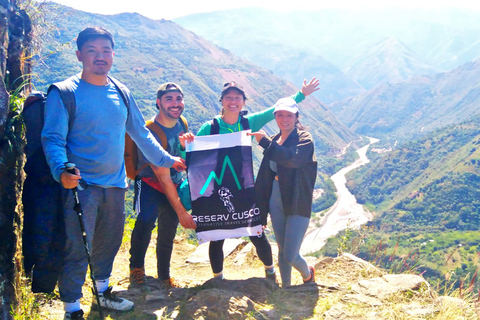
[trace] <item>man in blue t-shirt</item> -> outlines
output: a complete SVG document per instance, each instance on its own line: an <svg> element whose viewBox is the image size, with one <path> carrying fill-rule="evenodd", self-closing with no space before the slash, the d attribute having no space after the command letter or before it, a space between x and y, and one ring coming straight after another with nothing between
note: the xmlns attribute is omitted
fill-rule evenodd
<svg viewBox="0 0 480 320"><path fill-rule="evenodd" d="M143 117L130 92L124 88L129 104L128 109L116 86L108 75L113 63L114 51L114 43L112 35L106 30L98 27L89 27L80 32L77 38L77 57L83 68L81 74L68 79L75 96L76 109L73 124L69 127L69 115L57 89L51 90L46 101L44 125L42 133L42 145L53 176L65 189L64 213L66 238L64 259L58 282L61 299L64 303L65 319L83 319L83 312L80 306L80 300L88 266L82 234L77 213L74 209L74 201L71 190L78 186L79 181L82 177L88 187L77 193L83 209L83 220L91 255L92 265L101 307L124 311L133 309L133 301L116 297L108 283L114 260L122 241L125 217L124 202L126 186L126 176L124 159L125 133L127 132L151 162L158 167L172 167L181 171L185 169L184 163L180 157L173 157L164 150L145 126ZM65 171L66 162L76 163L76 175Z"/></svg>
<svg viewBox="0 0 480 320"><path fill-rule="evenodd" d="M185 178L181 172L153 165L139 151L137 167L144 169L139 172L135 182L135 210L138 215L131 237L130 262L130 286L138 287L144 291L150 291L145 276L144 259L151 237L152 230L158 217L158 233L156 249L158 278L163 288L168 289L177 287L170 275L170 263L176 231L179 222L185 228L195 229L196 225L192 217L183 206L178 195L177 188ZM193 140L193 134L186 132L186 125L181 118L184 108L184 95L180 86L170 81L161 85L157 92L156 106L159 110L158 114L152 119L153 125L159 126L165 135L167 142L167 151L173 156L180 156L184 158L184 151L185 141ZM152 128L151 131L159 143L161 139Z"/></svg>

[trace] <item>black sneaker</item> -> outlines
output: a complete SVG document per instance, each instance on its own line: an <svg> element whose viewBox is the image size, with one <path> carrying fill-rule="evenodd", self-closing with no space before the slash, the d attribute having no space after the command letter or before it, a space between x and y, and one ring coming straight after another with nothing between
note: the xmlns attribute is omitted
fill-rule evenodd
<svg viewBox="0 0 480 320"><path fill-rule="evenodd" d="M266 278L271 280L275 283L277 283L276 277L276 273L274 270L273 272L271 271L265 270L265 276Z"/></svg>
<svg viewBox="0 0 480 320"><path fill-rule="evenodd" d="M64 320L84 320L84 316L83 318L84 313L83 310L79 310L71 313L69 312L65 312Z"/></svg>
<svg viewBox="0 0 480 320"><path fill-rule="evenodd" d="M115 293L112 292L113 287L109 286L107 290L103 293L99 293L99 298L101 307L121 311L128 311L134 308L134 304L132 301L122 298L117 297ZM95 297L92 302L96 305L98 303Z"/></svg>

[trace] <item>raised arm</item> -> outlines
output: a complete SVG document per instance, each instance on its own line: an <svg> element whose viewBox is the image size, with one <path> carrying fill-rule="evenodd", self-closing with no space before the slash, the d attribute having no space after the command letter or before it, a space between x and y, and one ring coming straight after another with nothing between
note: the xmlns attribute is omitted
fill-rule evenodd
<svg viewBox="0 0 480 320"><path fill-rule="evenodd" d="M304 79L301 91L305 96L307 96L320 89L319 86L319 80L314 77L314 79L313 77L307 85L306 79Z"/></svg>
<svg viewBox="0 0 480 320"><path fill-rule="evenodd" d="M292 100L293 98L297 104L298 104L303 101L306 97L307 96L320 89L318 86L319 86L319 80L318 80L314 77L307 83L306 79L305 78L302 85L302 89L291 96Z"/></svg>
<svg viewBox="0 0 480 320"><path fill-rule="evenodd" d="M247 119L248 118L251 130L255 132L259 130L267 123L274 119L273 111L274 113L275 104L273 106L262 111L246 115ZM320 89L319 86L319 82L316 78L312 78L308 83L304 80L301 90L292 95L291 98L294 99L297 104L301 103L307 96ZM204 131L207 129L207 125L203 125L206 127L202 127L196 135L200 135L199 133ZM210 128L208 125L208 130Z"/></svg>

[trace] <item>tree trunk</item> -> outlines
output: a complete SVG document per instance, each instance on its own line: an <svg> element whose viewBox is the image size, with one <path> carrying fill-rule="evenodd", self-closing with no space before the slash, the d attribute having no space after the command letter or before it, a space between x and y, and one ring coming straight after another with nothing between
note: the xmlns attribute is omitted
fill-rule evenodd
<svg viewBox="0 0 480 320"><path fill-rule="evenodd" d="M23 74L30 74L30 70L26 70L24 65L25 49L29 47L30 20L24 11L18 9L16 0L0 0L0 134L0 319L12 319L11 311L17 303L17 296L15 288L20 288L19 277L19 272L22 260L20 240L22 215L21 204L21 193L23 181L23 166L24 158L23 154L24 140L22 129L22 124L18 117L20 110L12 107L9 103L9 93L21 88L22 82L30 80L21 78Z"/></svg>

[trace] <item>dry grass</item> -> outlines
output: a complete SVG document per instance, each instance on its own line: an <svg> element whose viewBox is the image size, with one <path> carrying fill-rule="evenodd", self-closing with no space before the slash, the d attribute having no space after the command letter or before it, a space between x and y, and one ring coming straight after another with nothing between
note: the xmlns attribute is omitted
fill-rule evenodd
<svg viewBox="0 0 480 320"><path fill-rule="evenodd" d="M446 319L478 319L480 314L475 306L477 297L470 292L463 292L447 290L449 298L439 300L436 291L426 285L415 291L409 291L392 295L377 305L353 302L345 297L353 293L352 286L359 281L380 277L389 273L357 258L344 256L337 258L323 258L318 259L308 258L309 262L315 265L317 286L306 288L301 286L291 289L274 291L266 302L255 302L255 311L245 315L245 319L260 319L268 315L273 319L392 319L400 320L429 319L435 320ZM196 287L212 277L209 264L189 264L185 262L197 246L189 243L185 234L180 234L176 239L171 267L172 275L181 286L197 290ZM235 253L225 259L224 275L229 279L243 279L265 276L261 262L252 254L247 255L242 264L235 263ZM18 317L15 319L63 319L63 307L58 297L48 298L42 295L37 295L23 300L35 308L38 317ZM171 319L177 316L187 301L178 301L177 307L169 309L160 305L157 316L145 314L140 307L131 312L122 313L118 312L106 313L106 319L132 320L138 319ZM128 285L129 235L127 234L125 243L121 248L114 263L114 273L111 278L112 283L116 285L117 290L127 292ZM91 284L88 278L84 288L84 297L81 301L83 309L91 320L99 319L97 311L89 312L93 296L90 290ZM156 276L155 237L154 232L146 260L146 273L150 276ZM407 307L412 305L418 309L432 310L422 317L409 315ZM294 270L292 274L292 284L297 285L302 283L301 275ZM138 301L143 301L146 296L140 296Z"/></svg>

